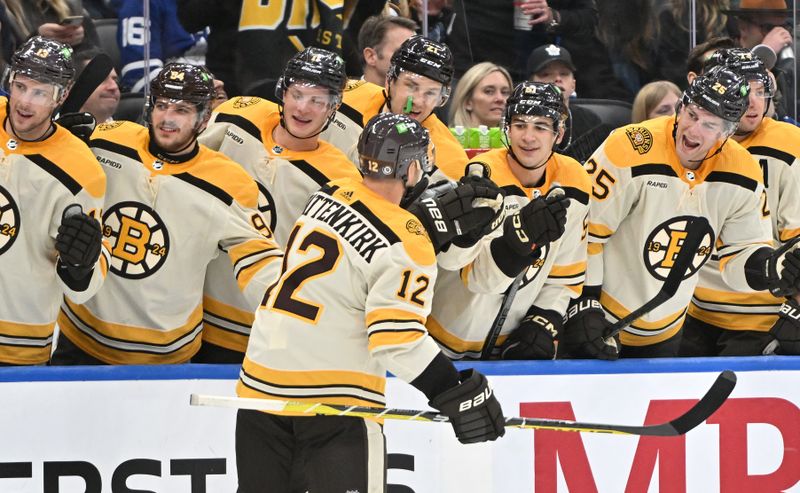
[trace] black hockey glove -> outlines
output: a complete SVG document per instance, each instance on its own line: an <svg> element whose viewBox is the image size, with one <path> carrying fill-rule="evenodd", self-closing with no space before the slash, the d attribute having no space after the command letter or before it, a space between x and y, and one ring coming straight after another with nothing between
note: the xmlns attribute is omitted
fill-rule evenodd
<svg viewBox="0 0 800 493"><path fill-rule="evenodd" d="M561 334L559 345L566 357L579 358L594 358L606 360L616 360L619 356L619 346L616 338L605 338L609 326L599 300L589 297L585 297L575 301L569 308L564 323L564 329Z"/></svg>
<svg viewBox="0 0 800 493"><path fill-rule="evenodd" d="M800 249L794 247L800 240L800 236L787 242L778 249L762 248L750 255L745 264L745 273L746 279L751 288L758 291L767 290L776 297L786 297L794 295L800 291Z"/></svg>
<svg viewBox="0 0 800 493"><path fill-rule="evenodd" d="M56 238L56 248L59 253L61 268L65 268L72 278L78 280L85 278L92 270L100 254L102 241L102 234L99 221L83 213L79 205L75 204L65 208Z"/></svg>
<svg viewBox="0 0 800 493"><path fill-rule="evenodd" d="M793 299L788 299L781 307L779 314L779 318L770 330L770 334L774 337L778 344L779 348L775 352L785 355L800 355L800 305Z"/></svg>
<svg viewBox="0 0 800 493"><path fill-rule="evenodd" d="M522 320L519 326L508 337L501 348L501 358L512 360L554 359L556 354L555 342L563 325L561 316L555 311L541 309L533 305Z"/></svg>
<svg viewBox="0 0 800 493"><path fill-rule="evenodd" d="M410 205L407 209L418 218L427 232L437 253L445 248L459 236L465 235L470 238L459 242L459 246L466 246L479 240L482 232L494 225L499 224L498 215L503 213L503 191L486 178L463 177L455 187L437 184L432 187L434 194L424 193L421 198Z"/></svg>
<svg viewBox="0 0 800 493"><path fill-rule="evenodd" d="M67 113L59 117L55 122L65 128L87 144L96 126L96 120L93 115L87 112L81 112L77 113Z"/></svg>
<svg viewBox="0 0 800 493"><path fill-rule="evenodd" d="M495 440L505 434L505 422L500 404L496 399L485 376L473 369L459 371L461 383L430 400L429 405L437 410L442 414L448 416L458 439L462 443L476 443Z"/></svg>
<svg viewBox="0 0 800 493"><path fill-rule="evenodd" d="M570 202L565 195L548 194L547 198L536 198L522 208L519 213L506 218L503 229L503 239L515 253L521 256L530 255L533 250L558 239L565 232L566 215Z"/></svg>

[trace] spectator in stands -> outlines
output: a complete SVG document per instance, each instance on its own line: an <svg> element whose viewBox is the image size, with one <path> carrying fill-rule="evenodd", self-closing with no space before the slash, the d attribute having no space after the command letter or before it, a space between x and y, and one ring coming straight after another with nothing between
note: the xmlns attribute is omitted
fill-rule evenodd
<svg viewBox="0 0 800 493"><path fill-rule="evenodd" d="M149 30L144 27L143 0L121 0L119 11L119 24L118 35L122 65L122 86L124 91L138 93L143 92L147 83L158 74L165 63L181 57L195 56L190 60L195 64L205 64L204 56L196 56L205 53L205 34L189 34L181 25L178 19L175 0L149 0ZM149 59L145 59L145 31L149 32Z"/></svg>
<svg viewBox="0 0 800 493"><path fill-rule="evenodd" d="M17 19L26 32L26 37L36 34L70 45L76 52L91 46L99 46L99 40L92 19L85 14L80 0L4 0L7 6L17 5L22 8L18 12L11 8L18 15Z"/></svg>
<svg viewBox="0 0 800 493"><path fill-rule="evenodd" d="M98 86L81 107L79 111L91 113L94 116L97 123L99 124L111 121L120 101L120 93L119 76L113 67L111 71L104 81ZM84 51L76 55L75 60L76 65L80 73L94 57L102 53L98 48Z"/></svg>
<svg viewBox="0 0 800 493"><path fill-rule="evenodd" d="M597 115L589 110L574 105L570 106L570 98L575 92L576 84L575 69L570 52L564 48L552 44L539 47L532 52L527 63L528 79L535 82L545 82L555 84L562 92L569 115L566 125L566 130L564 138L556 148L557 152L567 155L582 162L600 145L612 129L609 125L605 125Z"/></svg>
<svg viewBox="0 0 800 493"><path fill-rule="evenodd" d="M729 0L670 0L665 2L657 14L659 30L655 46L655 59L659 61L654 74L657 79L670 80L683 89L687 86L686 78L686 63L690 48L690 36L692 29L697 43L701 43L709 38L725 34L727 18L722 10L729 4ZM696 1L696 21L695 26L690 26L690 5L692 1Z"/></svg>
<svg viewBox="0 0 800 493"><path fill-rule="evenodd" d="M647 84L638 92L634 100L631 119L631 123L636 123L650 119L674 114L676 104L680 99L682 93L678 87L673 83L669 81L655 81Z"/></svg>
<svg viewBox="0 0 800 493"><path fill-rule="evenodd" d="M482 62L469 69L460 80L455 92L450 107L449 126L477 127L483 125L489 127L499 127L503 114L506 102L512 90L512 80L508 70L491 62Z"/></svg>
<svg viewBox="0 0 800 493"><path fill-rule="evenodd" d="M242 95L236 76L234 58L231 54L235 45L238 29L239 17L241 13L241 0L177 0L177 11L178 19L185 30L189 32L196 32L208 28L206 59L206 66L215 76L215 80L221 80L224 84L227 94L231 96Z"/></svg>
<svg viewBox="0 0 800 493"><path fill-rule="evenodd" d="M414 35L418 27L414 21L403 17L391 16L372 16L364 22L358 35L358 50L361 55L364 80L381 86L385 84L387 74L390 64L391 57L404 41Z"/></svg>
<svg viewBox="0 0 800 493"><path fill-rule="evenodd" d="M597 37L605 46L614 74L631 94L636 94L644 84L652 80L653 60L651 52L655 38L655 26L654 26L651 0L596 0L598 12Z"/></svg>
<svg viewBox="0 0 800 493"><path fill-rule="evenodd" d="M0 70L4 70L14 53L25 40L27 36L24 26L21 20L24 16L21 6L17 0L4 0L0 5Z"/></svg>

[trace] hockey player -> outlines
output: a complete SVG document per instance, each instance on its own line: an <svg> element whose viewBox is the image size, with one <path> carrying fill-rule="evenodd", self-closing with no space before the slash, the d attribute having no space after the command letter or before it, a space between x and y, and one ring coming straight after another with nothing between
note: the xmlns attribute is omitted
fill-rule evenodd
<svg viewBox="0 0 800 493"><path fill-rule="evenodd" d="M337 113L333 123L323 134L321 138L335 145L357 163L358 157L355 153L357 140L365 124L372 116L385 111L400 114L406 114L420 122L429 132L435 148L435 168L440 168L446 177L456 181L462 176L468 160L466 153L446 126L432 113L436 107L443 106L449 97L453 71L453 59L449 48L445 45L420 36L413 36L405 41L393 55L384 87L363 81L352 82L344 93L342 106Z"/></svg>
<svg viewBox="0 0 800 493"><path fill-rule="evenodd" d="M99 220L106 188L105 175L88 148L68 131L53 123L53 115L64 100L72 84L75 72L71 48L67 45L37 36L30 39L15 52L1 82L9 98L0 98L0 119L3 123L0 139L3 154L0 172L0 290L3 294L0 305L0 365L28 365L43 364L49 362L57 313L63 294L77 304L86 301L100 288L108 268L108 250L101 247L102 236Z"/></svg>
<svg viewBox="0 0 800 493"><path fill-rule="evenodd" d="M369 120L358 144L363 181L348 179L334 181L313 195L292 230L280 279L269 291L258 311L237 387L238 396L383 407L386 370L420 389L430 400L430 405L451 419L457 438L465 444L497 439L504 434L502 411L484 376L474 370L457 371L426 333L424 323L429 311L437 270L433 248L416 217L399 207L406 188L417 181L428 164L428 135L420 123L407 116L383 113ZM284 416L240 409L237 416L236 447L239 493L261 492L267 483L274 493L291 492L290 469L299 468L309 491L335 491L384 492L386 487L385 441L381 425L374 420L351 417ZM468 408L462 402L476 403Z"/></svg>
<svg viewBox="0 0 800 493"><path fill-rule="evenodd" d="M479 159L490 169L492 179L506 191L505 204L507 215L502 228L498 228L479 248L480 253L454 248L439 257L440 267L431 314L426 327L448 356L456 359L486 355L502 346L500 357L508 359L554 359L556 352L555 341L562 327L562 320L570 300L580 295L586 268L586 240L585 223L588 212L590 179L579 163L571 158L553 152L554 146L563 138L566 110L560 90L552 84L525 82L517 85L508 101L503 119L503 127L508 143L508 149L496 149L480 155ZM493 329L497 332L496 347L483 348L488 335ZM464 255L475 257L467 266L457 260ZM555 188L563 189L565 195L545 197ZM506 310L505 323L497 327L502 317L497 314Z"/></svg>
<svg viewBox="0 0 800 493"><path fill-rule="evenodd" d="M280 79L277 97L281 102L280 106L265 99L240 97L221 104L213 114L209 126L200 137L201 142L235 160L257 181L259 189L259 207L278 245L285 246L291 229L312 193L329 181L342 178L361 179L358 170L339 149L319 139L320 132L328 126L341 102L341 96L346 80L344 60L334 53L320 48L308 48L290 58ZM218 257L209 266L205 285L203 347L194 362L242 362L255 310L260 302L248 303L236 285L231 264L226 258Z"/></svg>
<svg viewBox="0 0 800 493"><path fill-rule="evenodd" d="M104 216L104 234L112 244L111 273L102 291L86 304L64 302L58 321L62 333L52 361L58 364L169 364L187 362L200 348L202 324L202 288L207 264L218 255L228 254L239 286L251 300L259 300L277 276L281 255L257 209L258 190L250 175L222 155L198 144L196 139L207 123L214 91L212 77L205 68L184 64L168 64L152 82L148 129L131 122L115 122L97 127L89 144L108 175L109 187Z"/></svg>
<svg viewBox="0 0 800 493"><path fill-rule="evenodd" d="M775 252L769 247L768 218L762 211L763 187L761 172L749 153L736 143L727 141L748 108L749 86L744 78L724 67L716 67L694 81L684 93L675 116L660 118L615 130L584 166L593 178L589 225L589 258L584 295L570 309L565 327L566 339L561 340L574 355L593 357L614 344L614 340L605 336L609 322L622 318L643 305L659 291L687 234L685 228L692 216L704 216L710 225L676 295L634 322L620 334L623 357L675 356L678 350L680 329L697 280L697 272L714 249L720 260L721 277L732 289L745 291L798 286L798 272L791 265L800 262L797 253L787 255L780 275L767 275L766 265Z"/></svg>
<svg viewBox="0 0 800 493"><path fill-rule="evenodd" d="M759 209L765 217L769 214L773 246L779 246L800 234L800 128L765 117L775 87L763 62L748 50L736 48L716 51L705 64L705 71L716 65L723 65L746 78L750 86L749 105L732 138L746 148L761 167L765 190ZM736 292L724 283L719 268L720 259L713 254L711 258L701 269L698 282L683 329L680 350L682 356L739 355L760 355L772 338L769 332L778 320L778 314L789 312L780 308L784 299L775 297L767 291ZM796 301L786 300L786 306L797 307Z"/></svg>

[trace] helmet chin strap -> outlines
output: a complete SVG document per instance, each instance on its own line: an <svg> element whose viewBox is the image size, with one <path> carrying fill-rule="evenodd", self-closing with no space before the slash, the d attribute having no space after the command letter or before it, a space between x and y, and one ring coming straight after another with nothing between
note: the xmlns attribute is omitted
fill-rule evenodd
<svg viewBox="0 0 800 493"><path fill-rule="evenodd" d="M709 155L707 154L703 159L697 160L688 160L688 162L693 163L701 163L712 158L721 152L725 144L730 137L730 135L728 135L714 152ZM675 120L673 124L672 134L673 140L677 146L677 139L676 135L677 129L677 110Z"/></svg>

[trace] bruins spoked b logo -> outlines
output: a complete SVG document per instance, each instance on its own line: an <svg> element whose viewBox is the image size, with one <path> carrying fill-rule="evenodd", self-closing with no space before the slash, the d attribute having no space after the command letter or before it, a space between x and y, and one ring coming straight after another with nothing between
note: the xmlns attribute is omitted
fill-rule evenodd
<svg viewBox="0 0 800 493"><path fill-rule="evenodd" d="M538 258L534 260L530 266L526 270L520 283L520 289L526 286L535 280L540 273L549 253L550 245L546 244L540 248L540 254Z"/></svg>
<svg viewBox="0 0 800 493"><path fill-rule="evenodd" d="M644 245L643 256L645 265L650 273L659 280L665 280L674 264L688 234L686 229L689 216L679 216L668 220L660 224L651 233ZM715 236L713 231L709 226L705 232L694 258L683 278L686 279L692 276L709 259L714 244Z"/></svg>
<svg viewBox="0 0 800 493"><path fill-rule="evenodd" d="M136 202L121 202L109 208L104 215L104 236L109 239L112 247L111 271L117 275L131 279L138 279L146 277L154 273L162 266L166 259L170 248L168 232L164 223L157 213L146 205Z"/></svg>
<svg viewBox="0 0 800 493"><path fill-rule="evenodd" d="M14 200L8 191L0 186L0 255L10 248L16 239L19 233L21 219L18 207Z"/></svg>

